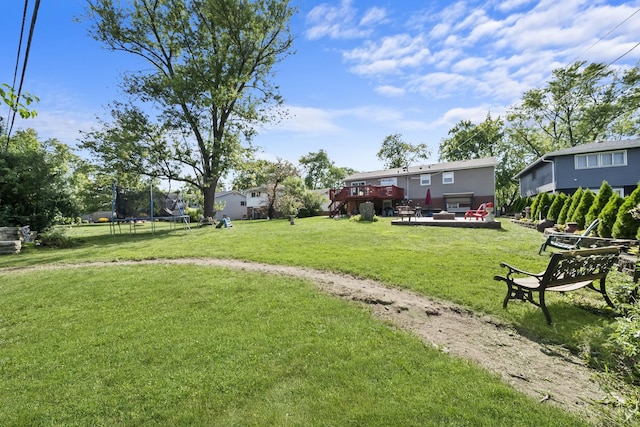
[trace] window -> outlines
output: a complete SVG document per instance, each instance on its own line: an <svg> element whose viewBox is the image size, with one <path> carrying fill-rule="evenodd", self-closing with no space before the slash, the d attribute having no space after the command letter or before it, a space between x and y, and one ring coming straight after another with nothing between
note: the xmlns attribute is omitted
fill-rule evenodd
<svg viewBox="0 0 640 427"><path fill-rule="evenodd" d="M246 206L246 202L245 201L241 201L240 204L242 206Z"/></svg>
<svg viewBox="0 0 640 427"><path fill-rule="evenodd" d="M605 167L622 166L626 166L626 151L606 152L597 154L575 155L575 169L598 168Z"/></svg>
<svg viewBox="0 0 640 427"><path fill-rule="evenodd" d="M251 197L260 197L260 192L252 192L251 195Z"/></svg>
<svg viewBox="0 0 640 427"><path fill-rule="evenodd" d="M613 165L618 166L625 166L627 162L626 161L626 151L621 151L619 152L614 152L613 155Z"/></svg>
<svg viewBox="0 0 640 427"><path fill-rule="evenodd" d="M454 182L454 173L452 172L444 172L442 176L442 183L445 184L453 184Z"/></svg>
<svg viewBox="0 0 640 427"><path fill-rule="evenodd" d="M365 186L366 184L365 180L360 182L353 182L352 181L351 186Z"/></svg>
<svg viewBox="0 0 640 427"><path fill-rule="evenodd" d="M423 174L421 175L420 176L420 185L422 186L426 186L431 185L431 174Z"/></svg>

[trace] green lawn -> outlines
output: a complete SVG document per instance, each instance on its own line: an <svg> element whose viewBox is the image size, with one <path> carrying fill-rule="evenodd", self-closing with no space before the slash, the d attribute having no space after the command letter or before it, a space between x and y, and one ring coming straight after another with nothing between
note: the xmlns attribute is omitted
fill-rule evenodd
<svg viewBox="0 0 640 427"><path fill-rule="evenodd" d="M484 371L423 345L416 337L374 319L366 309L319 293L312 284L293 278L190 265L118 265L119 260L196 257L233 258L276 264L304 266L368 277L462 304L481 312L498 316L538 339L565 343L577 349L589 344L594 331L611 321L606 309L585 310L554 297L548 303L556 324L548 328L539 309L518 303L505 312L500 305L506 289L493 279L502 260L530 270L544 269L549 257L537 255L541 234L503 222L503 230L488 230L389 226L389 219L370 224L323 218L298 219L294 227L287 221L236 221L231 229L202 228L169 230L161 223L153 236L147 226L138 227L133 235L123 226L122 234L110 235L108 225L73 227L67 233L75 239L72 249L26 248L20 255L0 257L0 268L61 264L59 269L0 270L0 417L3 425L246 425L517 426L588 425L584 421L518 394ZM114 261L106 267L67 268L63 265L89 261Z"/></svg>

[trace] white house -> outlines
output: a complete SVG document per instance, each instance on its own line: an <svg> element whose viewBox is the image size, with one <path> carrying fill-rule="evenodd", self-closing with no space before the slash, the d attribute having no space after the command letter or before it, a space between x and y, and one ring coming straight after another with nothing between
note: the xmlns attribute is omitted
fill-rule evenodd
<svg viewBox="0 0 640 427"><path fill-rule="evenodd" d="M246 214L248 219L266 219L268 215L268 203L267 190L265 186L255 187L257 188L248 189L244 191L246 198Z"/></svg>

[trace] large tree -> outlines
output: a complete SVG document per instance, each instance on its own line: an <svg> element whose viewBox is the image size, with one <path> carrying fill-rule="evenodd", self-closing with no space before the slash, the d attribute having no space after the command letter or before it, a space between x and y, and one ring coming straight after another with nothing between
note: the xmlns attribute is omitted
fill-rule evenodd
<svg viewBox="0 0 640 427"><path fill-rule="evenodd" d="M288 161L279 158L274 162L270 162L266 170L268 209L268 214L269 218L274 218L277 209L279 205L278 201L284 188L284 183L289 179L293 177L299 177L296 169L293 164Z"/></svg>
<svg viewBox="0 0 640 427"><path fill-rule="evenodd" d="M123 80L124 92L130 96L130 105L117 105L113 111L114 123L84 136L83 145L94 152L107 166L122 167L151 176L186 182L200 189L203 195L205 216L213 216L215 189L220 179L240 164L251 148L250 142L257 124L275 120L277 108L282 102L278 89L272 82L274 66L290 53L293 40L289 28L289 21L294 11L287 0L138 0L120 3L109 0L88 0L86 18L93 24L89 34L112 50L129 53L144 59L150 67L127 75ZM133 104L134 100L148 104L147 110Z"/></svg>
<svg viewBox="0 0 640 427"><path fill-rule="evenodd" d="M44 231L51 227L55 221L64 217L75 217L78 213L76 199L72 193L69 178L73 171L73 165L77 158L67 146L54 139L40 141L35 131L31 129L17 131L9 140L8 148L0 150L0 212L0 226L30 226L32 230ZM4 138L5 134L0 134Z"/></svg>
<svg viewBox="0 0 640 427"><path fill-rule="evenodd" d="M385 168L397 168L409 166L413 161L429 158L430 152L427 145L423 143L415 144L408 143L402 140L402 135L398 133L386 136L377 155L378 159L384 162Z"/></svg>
<svg viewBox="0 0 640 427"><path fill-rule="evenodd" d="M550 82L543 87L529 90L523 94L522 101L509 112L508 117L513 142L523 146L536 158L548 152L600 140L636 135L640 129L640 73L637 67L622 71L616 71L604 64L577 62L568 67L554 70Z"/></svg>
<svg viewBox="0 0 640 427"><path fill-rule="evenodd" d="M495 157L498 163L496 170L496 193L499 203L509 206L513 203L518 193L518 186L512 177L527 165L523 157L522 147L510 144L505 137L505 130L504 121L499 117L494 120L489 112L484 122L475 124L468 120L463 120L456 124L448 133L449 137L444 139L439 148L439 161L457 161L475 159L487 157Z"/></svg>
<svg viewBox="0 0 640 427"><path fill-rule="evenodd" d="M308 189L321 189L341 187L346 176L356 172L352 168L340 167L335 166L334 162L330 160L326 151L321 149L317 152L311 152L303 156L299 159L299 163L307 190Z"/></svg>

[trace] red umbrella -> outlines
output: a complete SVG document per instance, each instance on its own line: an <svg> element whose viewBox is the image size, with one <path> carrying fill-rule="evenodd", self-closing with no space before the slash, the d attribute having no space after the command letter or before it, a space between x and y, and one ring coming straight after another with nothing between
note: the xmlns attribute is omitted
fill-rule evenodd
<svg viewBox="0 0 640 427"><path fill-rule="evenodd" d="M425 201L425 205L430 205L432 202L431 194L430 189L428 189L426 195Z"/></svg>

